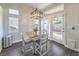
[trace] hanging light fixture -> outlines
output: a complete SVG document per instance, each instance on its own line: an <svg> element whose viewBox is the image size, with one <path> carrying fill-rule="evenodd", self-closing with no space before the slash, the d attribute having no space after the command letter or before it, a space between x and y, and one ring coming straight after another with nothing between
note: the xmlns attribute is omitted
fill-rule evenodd
<svg viewBox="0 0 79 59"><path fill-rule="evenodd" d="M35 10L31 12L31 18L32 18L36 19L44 17L43 16L43 12L39 11L37 7L37 2L36 5L36 9Z"/></svg>

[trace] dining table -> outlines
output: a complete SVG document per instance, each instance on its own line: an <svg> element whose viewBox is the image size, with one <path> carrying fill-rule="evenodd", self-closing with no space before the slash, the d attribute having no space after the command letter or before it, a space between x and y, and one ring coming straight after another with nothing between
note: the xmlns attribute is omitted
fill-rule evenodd
<svg viewBox="0 0 79 59"><path fill-rule="evenodd" d="M33 41L33 54L36 54L36 49L35 51L36 47L36 41L39 40L39 35L35 35L35 33L33 32L29 32L27 33L26 33L29 38Z"/></svg>

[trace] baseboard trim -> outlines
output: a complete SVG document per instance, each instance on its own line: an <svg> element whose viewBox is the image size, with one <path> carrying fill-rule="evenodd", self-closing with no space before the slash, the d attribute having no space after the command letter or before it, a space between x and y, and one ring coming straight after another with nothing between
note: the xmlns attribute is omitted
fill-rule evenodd
<svg viewBox="0 0 79 59"><path fill-rule="evenodd" d="M59 42L55 40L49 40L52 41L56 42L63 45L65 44Z"/></svg>
<svg viewBox="0 0 79 59"><path fill-rule="evenodd" d="M68 47L68 45L64 45L65 47L75 51L78 52L79 52L79 49L73 49Z"/></svg>
<svg viewBox="0 0 79 59"><path fill-rule="evenodd" d="M56 43L61 45L64 46L64 44L58 42L53 40L49 40L55 42L56 42Z"/></svg>
<svg viewBox="0 0 79 59"><path fill-rule="evenodd" d="M65 47L74 51L79 52L79 49L74 49L67 47L69 46L58 42L54 40L49 40L52 41L53 41L64 46Z"/></svg>

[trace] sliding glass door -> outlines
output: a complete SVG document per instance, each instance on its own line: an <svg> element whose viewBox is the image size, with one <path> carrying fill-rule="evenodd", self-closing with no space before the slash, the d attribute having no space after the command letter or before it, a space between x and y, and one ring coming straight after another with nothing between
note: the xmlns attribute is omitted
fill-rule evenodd
<svg viewBox="0 0 79 59"><path fill-rule="evenodd" d="M54 40L60 43L64 43L62 42L64 38L64 17L62 16L57 16L53 18L52 19L52 34L53 38L52 36L53 40Z"/></svg>
<svg viewBox="0 0 79 59"><path fill-rule="evenodd" d="M41 32L42 34L47 33L49 33L49 20L48 19L36 20L38 19L34 20L34 23L35 21L34 27L37 27L38 29L39 32L39 27L40 25L41 27ZM41 21L41 26L39 23L39 21Z"/></svg>

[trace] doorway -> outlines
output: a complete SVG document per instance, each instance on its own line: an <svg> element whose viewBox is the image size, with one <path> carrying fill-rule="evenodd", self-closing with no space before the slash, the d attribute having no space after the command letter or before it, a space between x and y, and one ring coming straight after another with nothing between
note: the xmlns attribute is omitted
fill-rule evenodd
<svg viewBox="0 0 79 59"><path fill-rule="evenodd" d="M61 16L56 16L52 18L52 40L53 40L59 43L64 44L63 40L64 42L64 16L63 15Z"/></svg>

